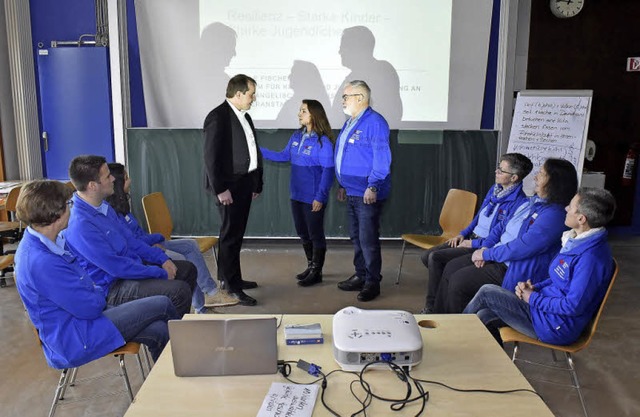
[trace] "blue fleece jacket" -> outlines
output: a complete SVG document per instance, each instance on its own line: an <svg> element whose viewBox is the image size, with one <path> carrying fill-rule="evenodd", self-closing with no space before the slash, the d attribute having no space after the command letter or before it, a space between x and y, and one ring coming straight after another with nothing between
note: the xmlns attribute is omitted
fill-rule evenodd
<svg viewBox="0 0 640 417"><path fill-rule="evenodd" d="M129 229L120 223L114 210L105 201L106 209L106 215L83 200L75 193L73 197L74 205L72 209L68 227L64 232L68 246L72 253L77 256L80 264L88 273L90 278L101 288L106 296L113 282L118 279L144 279L153 278L168 279L167 271L160 267L169 258L161 249L150 246L141 240L137 239Z"/></svg>
<svg viewBox="0 0 640 417"><path fill-rule="evenodd" d="M565 209L559 204L550 204L546 201L532 196L528 215L519 219L524 219L519 229L518 236L509 242L486 249L483 253L484 261L508 262L508 267L502 285L506 289L513 290L518 282L530 279L534 284L547 277L546 270L550 262L560 249L561 235L568 228L564 225L565 215ZM504 222L494 228L487 239L489 243L499 241L504 229L508 226L508 222Z"/></svg>
<svg viewBox="0 0 640 417"><path fill-rule="evenodd" d="M391 183L390 171L391 155L389 144L389 127L384 117L369 107L362 112L345 141L339 170L336 162L336 176L341 186L346 189L347 196L363 196L367 188L372 186L377 188L377 200L385 200L390 193ZM340 144L336 143L335 157L337 158ZM343 132L348 127L348 120L342 128Z"/></svg>
<svg viewBox="0 0 640 417"><path fill-rule="evenodd" d="M129 229L136 238L141 240L151 246L159 243L163 243L165 239L163 235L159 233L148 233L142 229L134 215L131 213L124 215L117 213L117 217L120 222Z"/></svg>
<svg viewBox="0 0 640 417"><path fill-rule="evenodd" d="M601 304L612 277L614 266L610 248L607 242L607 234L605 229L583 239L576 239L572 248L557 255L549 265L547 279L535 285L535 289L529 300L532 322L537 335L543 342L562 345L573 343L581 334Z"/></svg>
<svg viewBox="0 0 640 417"><path fill-rule="evenodd" d="M260 148L264 159L276 162L291 162L290 195L292 200L312 204L314 200L326 204L334 177L334 169L333 146L327 136L320 137L314 132L305 135L304 128L294 132L285 148L279 152L272 151L263 147Z"/></svg>
<svg viewBox="0 0 640 417"><path fill-rule="evenodd" d="M45 357L50 366L57 369L77 367L103 356L125 344L123 337L113 323L101 313L107 305L102 290L96 286L74 256L65 249L63 238L59 240L58 245L29 227L26 231L18 247L15 260L18 291L33 324L38 331Z"/></svg>
<svg viewBox="0 0 640 417"><path fill-rule="evenodd" d="M489 231L502 222L509 221L519 206L526 202L527 197L522 188L522 183L518 183L509 194L503 197L498 200L495 207L489 223ZM495 183L487 193L478 212L471 222L460 234L466 238L470 236L480 221L481 217L488 221L488 210L495 188L499 186ZM473 248L479 248L484 246L485 239L489 234L485 235L471 241Z"/></svg>

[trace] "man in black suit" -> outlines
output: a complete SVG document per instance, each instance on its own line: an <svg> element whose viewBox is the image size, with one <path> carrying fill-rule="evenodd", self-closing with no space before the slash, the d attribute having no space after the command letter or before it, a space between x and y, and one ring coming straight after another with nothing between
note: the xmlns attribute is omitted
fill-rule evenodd
<svg viewBox="0 0 640 417"><path fill-rule="evenodd" d="M257 287L257 283L243 280L240 265L240 252L252 201L261 193L263 184L262 175L262 157L256 141L255 129L251 117L246 113L255 100L256 81L242 73L231 78L227 86L226 101L211 111L204 120L204 145L205 189L215 195L222 221L220 233L218 270L220 278L231 295L239 300L240 304L250 306L256 305L256 300L245 293L244 290Z"/></svg>

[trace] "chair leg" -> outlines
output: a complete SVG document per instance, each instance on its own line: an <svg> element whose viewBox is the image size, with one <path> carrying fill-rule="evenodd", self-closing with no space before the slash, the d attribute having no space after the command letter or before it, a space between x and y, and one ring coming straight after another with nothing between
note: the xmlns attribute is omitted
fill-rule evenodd
<svg viewBox="0 0 640 417"><path fill-rule="evenodd" d="M68 386L74 386L75 384L76 379L78 370L78 368L74 368L71 374L70 380Z"/></svg>
<svg viewBox="0 0 640 417"><path fill-rule="evenodd" d="M517 355L519 344L518 342L514 342L514 348L512 356L512 362L515 362L517 358Z"/></svg>
<svg viewBox="0 0 640 417"><path fill-rule="evenodd" d="M63 393L63 389L66 385L68 374L69 369L63 369L60 376L58 384L56 389L51 407L49 412L48 417L52 417L55 413L58 402L62 397Z"/></svg>
<svg viewBox="0 0 640 417"><path fill-rule="evenodd" d="M574 386L578 393L585 417L588 417L588 414L584 398L582 393L577 374L573 361L571 354L569 352L565 352L567 362Z"/></svg>
<svg viewBox="0 0 640 417"><path fill-rule="evenodd" d="M556 352L555 350L551 349L551 351L553 358L554 362L558 362L559 361L557 357Z"/></svg>
<svg viewBox="0 0 640 417"><path fill-rule="evenodd" d="M146 361L148 371L150 374L152 367L152 362L151 364L150 354L148 349L145 344L144 346L143 344L144 353Z"/></svg>
<svg viewBox="0 0 640 417"><path fill-rule="evenodd" d="M65 394L68 387L73 385L74 383L78 368L72 368L68 374L67 372L66 378L62 387L59 398L60 400L64 399Z"/></svg>
<svg viewBox="0 0 640 417"><path fill-rule="evenodd" d="M141 355L143 355L142 348L141 349L136 356L136 357L141 374L141 375L144 381L146 378L144 367L142 361Z"/></svg>
<svg viewBox="0 0 640 417"><path fill-rule="evenodd" d="M124 382L126 388L129 395L130 400L133 401L134 397L133 396L132 390L127 372L126 367L124 356L124 354L120 354L119 356L118 354L118 359Z"/></svg>
<svg viewBox="0 0 640 417"><path fill-rule="evenodd" d="M403 241L402 251L401 253L401 257L399 265L397 278L395 284L398 285L399 285L401 272L402 268L404 255L405 253L406 241Z"/></svg>

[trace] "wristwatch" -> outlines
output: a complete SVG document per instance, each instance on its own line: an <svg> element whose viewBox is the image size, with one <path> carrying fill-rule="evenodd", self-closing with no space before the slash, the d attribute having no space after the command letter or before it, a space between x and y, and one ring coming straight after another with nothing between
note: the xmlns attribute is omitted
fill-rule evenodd
<svg viewBox="0 0 640 417"><path fill-rule="evenodd" d="M378 191L377 187L373 186L368 187L369 190L375 193L379 192Z"/></svg>

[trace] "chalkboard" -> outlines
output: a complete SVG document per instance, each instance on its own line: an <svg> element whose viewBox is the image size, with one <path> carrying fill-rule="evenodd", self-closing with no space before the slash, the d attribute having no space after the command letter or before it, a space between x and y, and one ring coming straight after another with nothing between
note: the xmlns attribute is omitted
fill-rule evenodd
<svg viewBox="0 0 640 417"><path fill-rule="evenodd" d="M580 178L582 172L593 90L527 90L519 93L517 98L508 145L508 152L518 152L527 156L532 160L534 167L532 174L525 178L524 185L525 192L532 195L534 187L533 177L545 160L550 157L561 158L568 160L574 165Z"/></svg>
<svg viewBox="0 0 640 417"><path fill-rule="evenodd" d="M381 223L381 236L395 239L404 233L439 233L439 213L449 188L458 188L476 192L481 198L493 182L497 148L497 131L439 131L411 132L411 138L403 138L405 132L392 131L390 141L392 156L392 190L384 208ZM128 168L132 182L132 210L144 225L144 216L141 205L141 197L151 192L162 191L167 200L174 224L174 234L183 236L218 235L220 226L220 218L212 196L203 190L203 144L202 131L198 129L128 129ZM289 193L290 165L265 161L263 193L253 202L246 237L296 237L291 215ZM348 237L346 205L335 200L335 190L332 190L325 217L326 234L330 237ZM285 146L293 130L258 130L257 135L260 145L278 151Z"/></svg>

